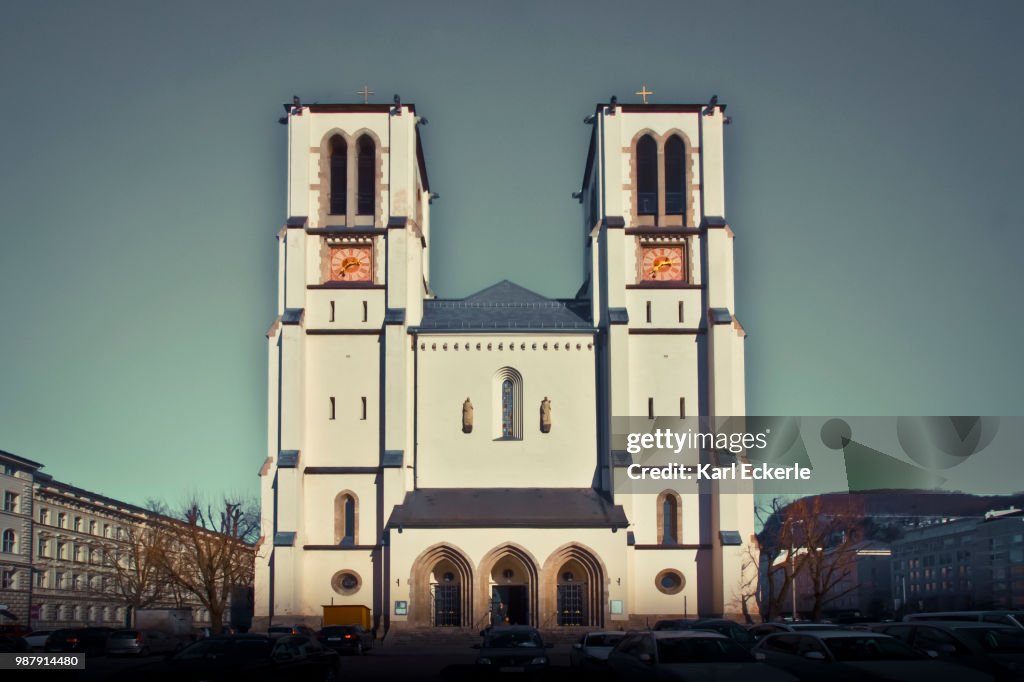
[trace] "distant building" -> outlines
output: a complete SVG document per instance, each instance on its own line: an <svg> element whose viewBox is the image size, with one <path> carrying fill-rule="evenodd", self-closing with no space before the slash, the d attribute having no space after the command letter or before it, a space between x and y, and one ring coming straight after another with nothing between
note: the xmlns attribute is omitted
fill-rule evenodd
<svg viewBox="0 0 1024 682"><path fill-rule="evenodd" d="M839 555L833 547L825 550L826 561L842 561L846 566L836 568L835 583L826 593L823 611L824 616L854 615L879 618L891 610L891 549L887 544L874 541L861 541ZM813 609L813 590L811 577L807 568L796 571L796 609L798 616L806 617ZM793 597L787 590L785 598L781 601L783 613L792 614ZM790 565L789 553L783 553L776 562L788 572ZM802 547L794 553L798 568L806 549Z"/></svg>
<svg viewBox="0 0 1024 682"><path fill-rule="evenodd" d="M3 467L0 489L5 502L0 517L0 623L34 629L89 625L119 626L129 618L127 601L118 594L116 560L122 569L135 565L130 538L133 530L167 518L151 511L58 481L38 470L44 465L0 450L0 463ZM173 593L153 606L192 607L194 624L209 625L209 615L191 594Z"/></svg>
<svg viewBox="0 0 1024 682"><path fill-rule="evenodd" d="M911 612L965 609L1024 608L1024 511L1017 509L989 512L983 519L967 518L936 524L907 532L903 538L893 543L893 578L894 604Z"/></svg>

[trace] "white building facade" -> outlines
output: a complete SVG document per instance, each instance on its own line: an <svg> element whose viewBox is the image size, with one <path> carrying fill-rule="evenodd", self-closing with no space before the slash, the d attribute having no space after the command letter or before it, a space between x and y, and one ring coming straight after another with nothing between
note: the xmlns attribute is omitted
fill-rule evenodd
<svg viewBox="0 0 1024 682"><path fill-rule="evenodd" d="M505 281L462 300L440 300L430 291L430 191L414 105L396 104L292 104L288 109L288 221L279 234L279 315L269 331L268 453L261 471L263 542L257 557L254 630L272 623L320 623L323 605L365 605L378 631L444 627L477 630L493 622L523 623L543 628L636 625L661 616L733 614L754 517L752 496L703 487L700 494L683 494L669 486L654 492L623 492L614 485L632 457L612 447L613 416L743 415L743 330L734 317L732 232L724 220L723 106L603 104L596 108L581 194L587 280L573 299L550 299Z"/></svg>

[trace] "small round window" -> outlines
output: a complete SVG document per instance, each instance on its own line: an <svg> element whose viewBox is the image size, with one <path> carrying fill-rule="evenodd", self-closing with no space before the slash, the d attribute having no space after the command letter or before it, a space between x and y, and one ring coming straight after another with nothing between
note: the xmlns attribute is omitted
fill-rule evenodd
<svg viewBox="0 0 1024 682"><path fill-rule="evenodd" d="M353 571L344 570L335 574L332 579L332 588L338 593L344 595L350 595L358 592L361 586L361 579L358 574Z"/></svg>
<svg viewBox="0 0 1024 682"><path fill-rule="evenodd" d="M685 585L685 577L679 572L672 569L667 569L660 572L655 579L655 585L658 590L665 594L676 594L680 592Z"/></svg>

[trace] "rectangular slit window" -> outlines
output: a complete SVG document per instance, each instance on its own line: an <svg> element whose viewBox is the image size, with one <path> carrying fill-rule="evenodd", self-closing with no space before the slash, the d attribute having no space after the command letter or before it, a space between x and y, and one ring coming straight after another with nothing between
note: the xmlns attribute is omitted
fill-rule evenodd
<svg viewBox="0 0 1024 682"><path fill-rule="evenodd" d="M678 306L678 321L683 324L684 321L684 305L683 301L679 301Z"/></svg>
<svg viewBox="0 0 1024 682"><path fill-rule="evenodd" d="M686 417L685 401L685 397L680 397L679 404L679 417L685 419Z"/></svg>
<svg viewBox="0 0 1024 682"><path fill-rule="evenodd" d="M363 323L368 321L368 302L364 300L362 303L363 318L362 319Z"/></svg>
<svg viewBox="0 0 1024 682"><path fill-rule="evenodd" d="M651 324L652 320L652 302L647 300L646 305L646 322Z"/></svg>
<svg viewBox="0 0 1024 682"><path fill-rule="evenodd" d="M329 399L329 419L333 421L336 417L336 402L335 397L331 396Z"/></svg>
<svg viewBox="0 0 1024 682"><path fill-rule="evenodd" d="M367 397L361 397L361 420L367 420Z"/></svg>
<svg viewBox="0 0 1024 682"><path fill-rule="evenodd" d="M330 310L329 321L334 323L335 319L335 303L334 301L330 301Z"/></svg>
<svg viewBox="0 0 1024 682"><path fill-rule="evenodd" d="M654 398L649 396L648 401L648 419L655 419L654 404Z"/></svg>

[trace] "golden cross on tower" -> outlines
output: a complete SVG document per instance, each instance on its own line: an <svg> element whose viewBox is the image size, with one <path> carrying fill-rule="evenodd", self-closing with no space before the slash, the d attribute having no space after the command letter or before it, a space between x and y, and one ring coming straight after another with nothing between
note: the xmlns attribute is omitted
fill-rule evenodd
<svg viewBox="0 0 1024 682"><path fill-rule="evenodd" d="M364 89L355 93L363 96L364 100L364 104L368 104L368 97L376 92L368 90L368 86L364 85Z"/></svg>
<svg viewBox="0 0 1024 682"><path fill-rule="evenodd" d="M643 104L648 104L647 100L647 96L654 94L653 91L648 91L645 84L644 84L639 92L633 93L642 97Z"/></svg>

